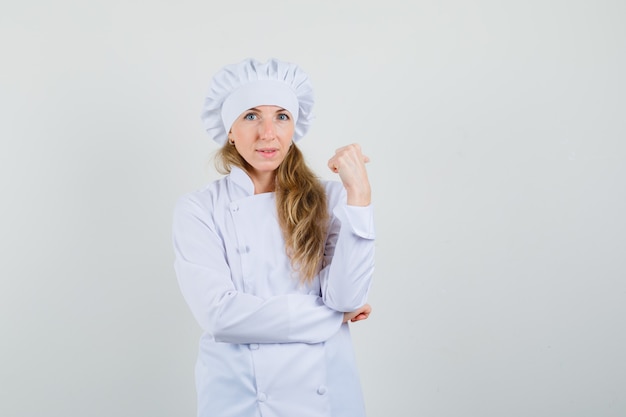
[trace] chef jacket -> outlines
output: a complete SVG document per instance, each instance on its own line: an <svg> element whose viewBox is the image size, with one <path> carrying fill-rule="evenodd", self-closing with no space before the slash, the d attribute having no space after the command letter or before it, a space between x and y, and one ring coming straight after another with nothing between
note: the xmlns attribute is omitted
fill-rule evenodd
<svg viewBox="0 0 626 417"><path fill-rule="evenodd" d="M234 167L229 175L179 199L174 210L173 234L176 274L181 291L191 311L203 330L196 367L196 381L199 417L365 417L365 411L348 324L342 324L343 312L354 311L366 303L374 267L374 232L372 207L347 206L344 186L338 181L323 181L330 215L323 260L313 282L303 284L290 262L278 221L274 192L255 194L253 182L243 170Z"/></svg>

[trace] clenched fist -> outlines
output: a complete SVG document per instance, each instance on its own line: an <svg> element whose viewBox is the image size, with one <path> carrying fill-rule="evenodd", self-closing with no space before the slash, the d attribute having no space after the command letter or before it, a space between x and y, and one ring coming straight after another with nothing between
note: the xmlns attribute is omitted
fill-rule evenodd
<svg viewBox="0 0 626 417"><path fill-rule="evenodd" d="M363 155L359 144L354 143L337 149L334 156L328 162L328 167L334 172L338 174L347 192L347 204L355 206L368 206L371 202L371 189L365 165L369 160L368 156Z"/></svg>

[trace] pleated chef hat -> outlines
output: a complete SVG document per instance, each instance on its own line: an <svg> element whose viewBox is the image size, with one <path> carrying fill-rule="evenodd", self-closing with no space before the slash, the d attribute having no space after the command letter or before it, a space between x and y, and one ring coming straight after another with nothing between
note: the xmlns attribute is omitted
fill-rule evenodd
<svg viewBox="0 0 626 417"><path fill-rule="evenodd" d="M281 61L273 58L264 63L249 58L237 63L228 65L219 70L213 77L204 101L201 118L208 134L217 142L223 145L227 140L227 136L233 123L245 110L261 105L276 105L289 111L293 115L295 129L293 140L298 142L307 132L313 117L312 110L314 103L312 87L307 74L295 64Z"/></svg>

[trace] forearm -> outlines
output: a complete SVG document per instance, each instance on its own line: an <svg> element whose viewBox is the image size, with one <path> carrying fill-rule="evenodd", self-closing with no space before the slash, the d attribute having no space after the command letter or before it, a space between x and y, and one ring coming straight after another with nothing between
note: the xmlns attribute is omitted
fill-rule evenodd
<svg viewBox="0 0 626 417"><path fill-rule="evenodd" d="M290 342L317 343L328 339L338 330L342 320L342 314L325 305L319 296L303 294L286 294L263 299L253 295L237 291L225 281L218 283L193 274L195 272L182 262L177 262L176 267L180 287L186 301L194 316L203 330L213 335L216 341L234 343L286 343Z"/></svg>
<svg viewBox="0 0 626 417"><path fill-rule="evenodd" d="M247 293L233 283L232 274L224 244L211 221L206 215L207 210L191 201L183 200L177 207L174 218L173 240L175 252L175 270L181 292L191 311L203 330L211 334L218 341L234 343L281 343L292 342L315 343L323 341L334 335L341 325L343 315L324 304L318 295L291 293L269 297L261 297Z"/></svg>
<svg viewBox="0 0 626 417"><path fill-rule="evenodd" d="M343 315L339 312L335 311L324 305L320 297L302 294L292 294L276 296L263 300L249 294L232 292L224 295L216 307L210 331L217 342L238 343L288 343L292 342L311 343L318 343L326 340L336 333L342 323Z"/></svg>
<svg viewBox="0 0 626 417"><path fill-rule="evenodd" d="M356 208L349 206L335 210L341 222L341 226L336 234L332 254L320 274L320 278L324 303L332 308L343 312L354 311L366 303L373 276L375 247L373 221L373 209L369 207Z"/></svg>

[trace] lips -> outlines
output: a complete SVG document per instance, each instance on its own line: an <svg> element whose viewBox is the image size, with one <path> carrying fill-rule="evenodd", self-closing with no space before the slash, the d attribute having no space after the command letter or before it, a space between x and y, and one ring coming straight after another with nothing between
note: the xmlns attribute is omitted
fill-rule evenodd
<svg viewBox="0 0 626 417"><path fill-rule="evenodd" d="M272 157L277 154L278 149L274 148L264 148L262 149L258 149L257 152L263 157L269 158Z"/></svg>

